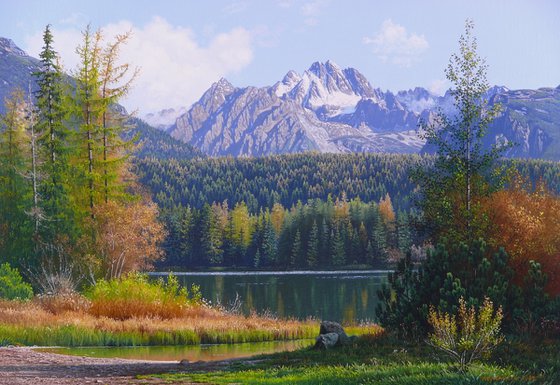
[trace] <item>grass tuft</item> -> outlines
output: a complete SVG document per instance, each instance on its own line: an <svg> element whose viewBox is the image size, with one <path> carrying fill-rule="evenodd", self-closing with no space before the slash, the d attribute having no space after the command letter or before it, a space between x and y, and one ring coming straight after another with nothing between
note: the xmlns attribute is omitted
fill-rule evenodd
<svg viewBox="0 0 560 385"><path fill-rule="evenodd" d="M161 279L155 282L151 282L146 275L135 273L122 278L106 281L101 279L86 295L91 301L89 312L93 315L99 317L107 317L120 320L142 317L155 317L163 319L177 318L184 315L188 308L200 305L200 297L198 289L194 286L190 294L186 288L180 286L176 277L171 275L166 283Z"/></svg>

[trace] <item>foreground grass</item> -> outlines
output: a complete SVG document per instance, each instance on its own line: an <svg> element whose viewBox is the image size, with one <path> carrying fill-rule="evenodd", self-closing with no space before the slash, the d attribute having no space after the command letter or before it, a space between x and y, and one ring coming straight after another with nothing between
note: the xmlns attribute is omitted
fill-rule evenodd
<svg viewBox="0 0 560 385"><path fill-rule="evenodd" d="M380 385L391 384L417 385L422 384L505 384L511 385L532 384L543 384L551 385L560 383L560 345L558 341L543 341L535 345L519 341L508 341L495 355L489 364L477 364L472 366L467 373L460 373L454 365L423 344L406 344L387 337L362 339L352 346L324 352L305 349L299 351L259 357L257 361L233 364L226 370L202 373L179 373L162 375L157 377L170 382L180 382L184 381L213 384L270 384L279 385L298 384L313 385L376 384Z"/></svg>
<svg viewBox="0 0 560 385"><path fill-rule="evenodd" d="M381 385L432 384L447 384L451 385L500 383L505 384L528 384L527 379L519 379L519 374L512 370L483 366L476 366L472 371L465 375L451 369L445 364L423 363L409 364L365 365L334 366L290 368L283 367L264 370L250 370L234 372L221 372L191 375L183 375L173 374L164 377L169 381L182 381L187 380L199 383L222 384L263 384L261 385L272 384L340 385L371 384Z"/></svg>
<svg viewBox="0 0 560 385"><path fill-rule="evenodd" d="M192 307L183 312L180 317L165 319L150 317L135 317L123 320L93 315L83 311L67 311L57 314L47 311L36 303L24 303L12 301L0 301L0 345L53 346L75 347L82 346L130 346L163 345L185 345L205 343L236 343L313 338L318 334L319 326L317 321L282 320L271 317L247 316L231 314L201 305ZM374 325L352 328L353 334L378 333L381 329Z"/></svg>

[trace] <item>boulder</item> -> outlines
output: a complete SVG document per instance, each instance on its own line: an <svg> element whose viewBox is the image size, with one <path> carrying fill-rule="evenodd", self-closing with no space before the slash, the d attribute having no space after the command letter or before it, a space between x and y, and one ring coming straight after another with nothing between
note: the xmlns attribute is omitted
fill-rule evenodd
<svg viewBox="0 0 560 385"><path fill-rule="evenodd" d="M325 333L327 334L322 334L318 336L316 340L316 344L314 345L314 349L323 350L329 349L335 347L339 341L339 335L336 333Z"/></svg>
<svg viewBox="0 0 560 385"><path fill-rule="evenodd" d="M349 337L345 332L343 328L339 323L330 321L322 321L320 327L320 335L331 333L335 333L338 334L338 344L343 345L347 344L351 342Z"/></svg>

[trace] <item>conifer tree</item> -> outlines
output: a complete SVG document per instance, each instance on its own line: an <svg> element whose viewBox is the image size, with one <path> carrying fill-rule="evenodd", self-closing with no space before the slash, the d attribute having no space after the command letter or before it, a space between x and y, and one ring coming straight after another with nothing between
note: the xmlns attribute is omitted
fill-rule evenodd
<svg viewBox="0 0 560 385"><path fill-rule="evenodd" d="M99 182L102 178L98 167L100 163L100 154L102 150L100 139L102 132L102 118L104 110L104 102L99 92L101 84L100 74L101 52L101 41L102 37L100 31L92 32L89 25L83 33L83 42L76 50L80 58L80 63L75 75L76 81L76 90L74 98L74 104L75 112L78 116L79 128L78 154L81 171L86 183L85 194L78 193L79 197L83 194L87 197L84 203L89 216L93 219L95 215L94 209L99 197Z"/></svg>
<svg viewBox="0 0 560 385"><path fill-rule="evenodd" d="M330 240L329 236L330 232L329 229L329 225L328 225L325 217L323 217L320 230L320 243L318 263L322 265L328 265L331 263L330 256Z"/></svg>
<svg viewBox="0 0 560 385"><path fill-rule="evenodd" d="M317 263L319 250L319 232L316 220L315 222L314 220L309 237L308 243L307 254L307 266L311 267L315 267Z"/></svg>
<svg viewBox="0 0 560 385"><path fill-rule="evenodd" d="M295 267L298 263L299 259L301 255L302 249L301 234L299 228L296 232L293 242L290 257L290 265L291 267Z"/></svg>
<svg viewBox="0 0 560 385"><path fill-rule="evenodd" d="M276 237L273 225L269 218L266 218L264 225L263 236L262 251L263 249L261 265L265 264L270 265L274 265L276 262Z"/></svg>
<svg viewBox="0 0 560 385"><path fill-rule="evenodd" d="M261 265L261 254L259 249L257 249L256 253L254 258L253 265L255 268L259 268Z"/></svg>
<svg viewBox="0 0 560 385"><path fill-rule="evenodd" d="M378 215L374 224L372 240L372 245L374 249L376 255L384 259L387 255L387 230L382 219Z"/></svg>
<svg viewBox="0 0 560 385"><path fill-rule="evenodd" d="M333 231L331 233L331 257L333 265L338 266L344 265L345 261L344 241L341 236L338 226L335 226Z"/></svg>
<svg viewBox="0 0 560 385"><path fill-rule="evenodd" d="M17 88L5 101L6 112L0 120L0 234L3 238L0 242L0 252L4 258L12 258L11 263L20 266L24 259L29 257L29 246L31 242L30 229L28 218L26 212L30 207L30 191L29 184L25 177L29 167L29 149L26 128L25 104L23 91Z"/></svg>
<svg viewBox="0 0 560 385"><path fill-rule="evenodd" d="M397 215L397 225L396 229L397 233L397 244L398 248L401 252L406 254L410 249L412 245L412 241L411 237L410 226L407 213L401 211Z"/></svg>
<svg viewBox="0 0 560 385"><path fill-rule="evenodd" d="M101 121L102 150L103 188L103 199L106 204L111 195L122 191L123 184L119 177L123 174L119 170L127 159L125 151L133 145L132 141L124 141L121 134L124 128L124 121L127 116L115 108L117 101L128 93L139 71L135 69L129 77L130 67L128 63L118 63L120 48L129 40L131 33L116 35L113 42L109 43L101 53L99 73L100 80L99 91L102 102Z"/></svg>
<svg viewBox="0 0 560 385"><path fill-rule="evenodd" d="M78 182L70 177L70 158L72 151L69 141L71 136L71 132L65 123L65 116L68 110L63 73L58 61L58 55L53 46L54 40L48 24L44 32L43 39L44 45L40 54L41 66L39 71L32 74L36 79L38 88L35 94L36 100L36 121L33 134L38 136L36 151L32 155L35 170L34 174L37 192L33 195L37 198L36 207L36 222L37 232L41 235L35 241L40 243L43 255L48 259L53 258L58 251L62 239L76 238L76 226L74 220L74 212L69 195L70 191L70 185Z"/></svg>
<svg viewBox="0 0 560 385"><path fill-rule="evenodd" d="M201 241L201 248L204 255L204 259L208 261L211 264L219 264L223 261L222 238L222 234L218 226L217 220L211 207L207 203L203 209L202 213L201 236L200 243Z"/></svg>

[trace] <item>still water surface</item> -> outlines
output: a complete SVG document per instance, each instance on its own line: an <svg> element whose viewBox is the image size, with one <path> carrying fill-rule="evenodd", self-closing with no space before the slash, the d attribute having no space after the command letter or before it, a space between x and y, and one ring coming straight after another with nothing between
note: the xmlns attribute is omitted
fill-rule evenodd
<svg viewBox="0 0 560 385"><path fill-rule="evenodd" d="M242 311L247 314L253 311L260 313L269 312L280 317L304 319L311 317L320 320L331 320L352 323L363 321L375 321L375 309L378 302L377 291L387 279L387 271L372 271L278 272L221 272L199 273L175 273L181 284L189 287L193 284L200 286L203 297L212 302L228 307L239 297ZM312 345L314 340L298 340L235 344L176 346L134 347L49 348L40 350L54 353L106 358L113 357L141 360L176 361L184 359L191 361L209 361L248 357L260 354L266 354L283 351L291 351ZM169 273L151 273L152 278L165 277Z"/></svg>
<svg viewBox="0 0 560 385"><path fill-rule="evenodd" d="M310 346L314 343L314 340L298 340L294 341L280 341L251 343L229 344L211 344L180 346L150 346L128 347L90 347L68 348L42 348L38 351L60 354L102 358L117 358L140 360L163 361L179 361L185 359L190 362L201 361L215 361L228 359L249 357L261 354L268 354L283 351L291 351Z"/></svg>
<svg viewBox="0 0 560 385"><path fill-rule="evenodd" d="M304 319L311 317L320 320L330 320L348 323L376 320L375 311L378 302L377 291L387 279L387 271L369 270L367 271L327 271L323 272L309 271L287 272L220 272L198 273L176 273L180 283L189 287L193 284L200 286L203 297L214 304L219 303L226 307L230 306L238 296L242 303L241 310L246 314L255 311L260 314L267 312L282 318L291 318ZM152 273L152 277L165 276L168 273Z"/></svg>

